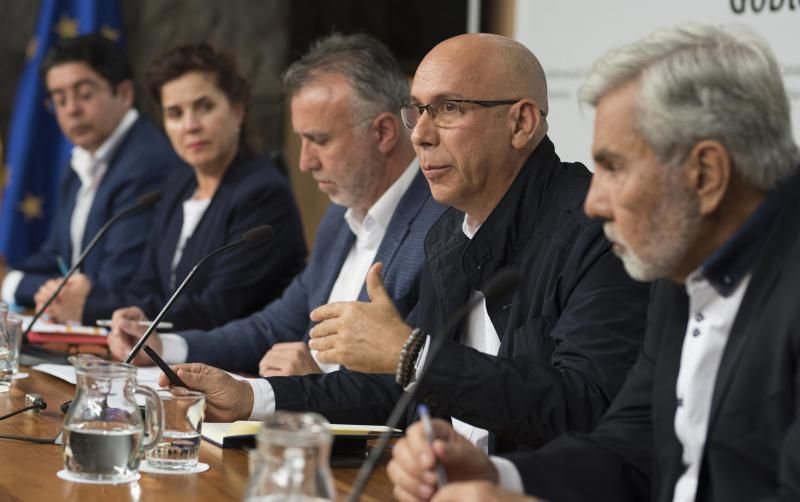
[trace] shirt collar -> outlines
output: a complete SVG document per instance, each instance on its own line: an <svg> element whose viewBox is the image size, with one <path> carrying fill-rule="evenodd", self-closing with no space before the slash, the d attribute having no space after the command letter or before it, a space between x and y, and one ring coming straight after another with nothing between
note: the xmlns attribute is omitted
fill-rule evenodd
<svg viewBox="0 0 800 502"><path fill-rule="evenodd" d="M389 224L396 208L406 191L413 181L419 169L419 163L416 157L401 175L381 196L363 216L359 216L358 212L352 208L348 208L344 216L345 220L353 233L358 238L365 232L369 233L377 226L385 230Z"/></svg>
<svg viewBox="0 0 800 502"><path fill-rule="evenodd" d="M696 273L687 278L689 280L702 274L719 294L726 297L730 295L741 281L751 270L765 241L779 208L782 196L780 191L772 191L767 194L759 206L736 233L708 258L704 262Z"/></svg>
<svg viewBox="0 0 800 502"><path fill-rule="evenodd" d="M108 162L112 154L118 145L137 119L139 115L137 110L131 108L124 115L113 132L93 154L87 150L79 146L74 146L72 150L72 155L70 165L81 181L82 185L87 185L95 178L101 175L104 171L101 166Z"/></svg>
<svg viewBox="0 0 800 502"><path fill-rule="evenodd" d="M480 228L482 223L469 215L470 214L465 213L463 222L462 223L462 231L467 238L471 240Z"/></svg>

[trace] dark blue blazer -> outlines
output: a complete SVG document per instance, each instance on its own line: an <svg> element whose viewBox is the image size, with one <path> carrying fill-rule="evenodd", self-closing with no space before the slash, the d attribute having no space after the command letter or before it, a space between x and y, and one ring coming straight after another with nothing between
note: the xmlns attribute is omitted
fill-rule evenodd
<svg viewBox="0 0 800 502"><path fill-rule="evenodd" d="M140 116L117 147L110 160L108 168L99 186L89 213L83 238L85 247L101 226L115 214L135 204L142 195L161 188L161 181L181 163L164 135L148 121ZM81 270L96 284L109 287L129 282L139 263L155 209L150 209L137 212L120 220L112 227L86 259ZM79 177L68 166L64 171L57 210L46 241L38 252L28 257L19 270L25 274L15 293L16 304L24 306L33 306L33 296L46 280L60 275L56 257L61 256L68 265L72 260L72 249L70 235L70 222L80 184Z"/></svg>
<svg viewBox="0 0 800 502"><path fill-rule="evenodd" d="M259 360L274 343L304 340L312 325L308 315L314 308L327 303L331 290L355 238L344 219L345 207L331 205L320 223L310 261L306 269L295 277L282 296L257 313L210 331L191 331L180 333L187 341L189 349L187 361L206 363L232 371L257 373ZM444 209L432 199L426 180L419 172L398 205L374 260L384 263L383 279L388 292L401 314L406 316L416 303L418 294L418 278L424 260L423 243L428 230ZM363 288L358 299L367 300L367 293Z"/></svg>
<svg viewBox="0 0 800 502"><path fill-rule="evenodd" d="M242 246L218 255L199 269L172 306L165 319L172 322L176 329L209 329L252 313L280 295L295 275L303 269L307 252L304 240L300 215L287 178L270 162L239 155L225 174L202 218L186 243L172 278L172 263L183 224L183 202L191 197L197 186L194 170L185 167L170 177L152 227L142 261L131 284L117 284L116 288L94 287L87 300L83 315L83 322L92 325L97 318L108 318L116 308L137 304L151 319L158 314L170 296L196 263L217 248L240 239L243 232L260 225L272 225L275 236L271 245L258 247Z"/></svg>

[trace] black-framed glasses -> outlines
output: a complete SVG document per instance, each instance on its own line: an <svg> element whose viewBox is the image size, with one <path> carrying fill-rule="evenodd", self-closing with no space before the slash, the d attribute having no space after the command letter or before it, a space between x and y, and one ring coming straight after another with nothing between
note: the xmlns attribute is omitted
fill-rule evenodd
<svg viewBox="0 0 800 502"><path fill-rule="evenodd" d="M413 103L401 106L401 117L406 128L413 129L422 115L426 110L436 126L441 127L448 127L454 125L463 114L462 104L473 104L485 107L490 107L516 104L520 99L493 100L449 99L437 100L425 105Z"/></svg>

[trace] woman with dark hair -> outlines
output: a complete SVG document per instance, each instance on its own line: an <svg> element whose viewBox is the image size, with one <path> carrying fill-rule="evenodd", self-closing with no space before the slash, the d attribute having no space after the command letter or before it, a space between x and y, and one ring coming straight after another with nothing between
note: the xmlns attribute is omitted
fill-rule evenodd
<svg viewBox="0 0 800 502"><path fill-rule="evenodd" d="M200 269L164 318L178 329L208 329L247 315L277 297L304 265L306 251L299 214L287 179L268 161L255 158L245 143L243 131L249 92L248 84L238 73L232 60L207 45L186 45L171 50L153 62L148 72L148 82L151 95L162 111L164 128L175 150L189 167L167 179L145 253L132 282L111 288L94 287L84 275L75 275L47 312L57 321L79 320L87 324L110 316L114 310L126 306L129 318L131 309L142 319L153 318L195 264L205 255L224 244L238 240L247 229L266 224L273 226L276 245L265 248L238 247L219 255ZM49 288L42 288L36 302L44 301Z"/></svg>

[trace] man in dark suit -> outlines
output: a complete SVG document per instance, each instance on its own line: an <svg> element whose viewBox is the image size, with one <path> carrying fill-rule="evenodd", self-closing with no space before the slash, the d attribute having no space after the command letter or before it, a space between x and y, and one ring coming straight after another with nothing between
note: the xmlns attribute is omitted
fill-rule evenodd
<svg viewBox="0 0 800 502"><path fill-rule="evenodd" d="M32 308L34 294L49 279L61 275L59 261L68 266L74 262L96 232L111 216L133 205L143 195L160 187L161 181L179 162L166 138L133 108L134 90L131 71L125 55L120 47L99 35L87 35L59 41L46 56L42 69L48 92L48 100L62 131L74 145L70 167L64 170L57 210L46 241L38 252L28 258L19 269L0 273L3 301ZM118 222L85 260L82 270L93 282L111 287L127 282L136 270L148 232L153 208L132 215Z"/></svg>
<svg viewBox="0 0 800 502"><path fill-rule="evenodd" d="M434 491L436 462L444 467L451 481L482 480L446 486L433 500L518 500L520 491L556 501L610 500L623 501L800 500L800 311L796 294L800 271L800 235L796 230L800 207L800 152L792 136L789 104L778 63L763 40L749 32L702 25L691 25L661 30L636 43L612 51L596 63L582 91L582 99L597 108L593 152L597 168L585 206L586 213L606 220L605 230L630 275L642 280L662 279L653 286L645 345L621 391L598 427L589 434L567 434L535 452L514 454L494 461L461 439L442 421L433 423L437 439L431 448L422 427L414 426L394 450L389 470L399 500L427 500Z"/></svg>
<svg viewBox="0 0 800 502"><path fill-rule="evenodd" d="M364 35L333 35L322 40L290 67L284 78L285 91L291 100L291 123L301 138L300 169L313 175L321 190L333 200L319 227L309 264L292 282L282 296L257 313L209 331L192 331L152 337L148 343L170 362L202 362L230 370L256 373L275 378L281 375L320 374L335 370L337 366L320 367L304 340L311 325L308 312L330 301L368 299L363 281L372 263L383 263L383 276L395 307L406 315L416 303L419 291L418 276L424 260L422 244L429 228L445 209L433 200L399 115L400 106L408 99L408 82L393 56L379 41ZM141 329L116 314L109 343L115 358L124 358ZM269 380L253 380L257 409L281 407L283 394L273 395ZM254 394L245 382L245 391L252 401ZM252 407L240 410L245 418L250 414ZM212 414L216 403L212 396L209 400ZM150 364L145 355L136 362Z"/></svg>

